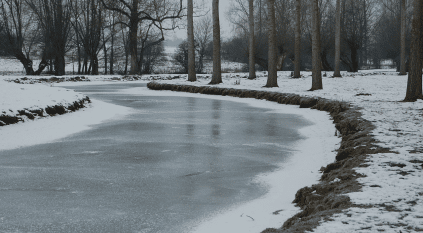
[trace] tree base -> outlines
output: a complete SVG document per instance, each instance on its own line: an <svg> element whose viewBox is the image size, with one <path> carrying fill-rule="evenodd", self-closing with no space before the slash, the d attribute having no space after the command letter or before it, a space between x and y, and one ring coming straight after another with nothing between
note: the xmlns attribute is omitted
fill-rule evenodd
<svg viewBox="0 0 423 233"><path fill-rule="evenodd" d="M423 101L423 95L418 95L416 96L406 96L404 100L401 102L416 102L418 99L422 99Z"/></svg>
<svg viewBox="0 0 423 233"><path fill-rule="evenodd" d="M268 88L279 87L277 84L275 85L266 85L262 87L264 88Z"/></svg>
<svg viewBox="0 0 423 233"><path fill-rule="evenodd" d="M213 81L213 80L207 84L210 85L216 85L224 82L221 81L220 82L218 81Z"/></svg>
<svg viewBox="0 0 423 233"><path fill-rule="evenodd" d="M312 88L307 91L311 91L322 90L324 88Z"/></svg>

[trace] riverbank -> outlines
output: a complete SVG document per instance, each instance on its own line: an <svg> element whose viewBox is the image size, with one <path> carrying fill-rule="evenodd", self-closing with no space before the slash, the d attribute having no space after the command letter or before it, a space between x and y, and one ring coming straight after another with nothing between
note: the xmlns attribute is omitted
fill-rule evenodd
<svg viewBox="0 0 423 233"><path fill-rule="evenodd" d="M1 84L0 99L0 126L12 124L49 116L61 115L69 112L73 112L81 108L90 103L90 99L84 95L60 88L52 88L46 85L20 85L12 83L4 82Z"/></svg>
<svg viewBox="0 0 423 233"><path fill-rule="evenodd" d="M335 162L321 169L322 175L319 183L299 190L293 199L303 210L287 221L278 229L269 229L264 232L284 232L313 230L317 232L344 232L359 231L363 232L384 231L409 232L422 231L423 209L421 179L423 167L422 128L422 114L423 100L412 103L401 102L406 85L406 76L397 76L395 73L352 73L344 74L344 79L324 77L324 89L312 92L306 90L311 84L311 77L306 72L302 79L291 79L288 73L279 73L279 88L261 88L266 82L264 75L253 81L234 76L224 77L223 84L210 86L206 84L211 80L204 78L192 83L184 80L159 81L149 86L153 89L161 89L199 93L265 99L282 103L301 105L331 112L332 117L342 137L342 144L338 150ZM272 94L262 93L271 90Z"/></svg>
<svg viewBox="0 0 423 233"><path fill-rule="evenodd" d="M117 116L128 114L130 109L94 100L94 102L84 95L64 88L54 87L50 84L39 84L35 85L27 84L19 84L7 82L1 82L0 89L0 150L6 150L13 149L24 146L30 146L38 144L45 143L62 138L77 132L87 129L92 125L108 120L112 119Z"/></svg>

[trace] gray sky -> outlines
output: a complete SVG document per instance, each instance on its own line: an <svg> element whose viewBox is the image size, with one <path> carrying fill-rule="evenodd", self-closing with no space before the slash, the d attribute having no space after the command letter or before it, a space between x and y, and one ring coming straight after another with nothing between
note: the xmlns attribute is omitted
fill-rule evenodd
<svg viewBox="0 0 423 233"><path fill-rule="evenodd" d="M220 0L219 3L220 20L221 32L222 37L228 37L232 29L232 27L229 21L227 20L226 13L228 10L232 1L233 0ZM186 29L182 29L178 30L179 29L175 30L175 33L169 33L168 37L169 39L173 39L176 37L181 39L185 39L187 37L187 33ZM207 8L210 9L209 13L211 17L212 0L204 0L205 3ZM198 2L203 0L194 0L194 2ZM197 19L199 18L194 18L194 22Z"/></svg>

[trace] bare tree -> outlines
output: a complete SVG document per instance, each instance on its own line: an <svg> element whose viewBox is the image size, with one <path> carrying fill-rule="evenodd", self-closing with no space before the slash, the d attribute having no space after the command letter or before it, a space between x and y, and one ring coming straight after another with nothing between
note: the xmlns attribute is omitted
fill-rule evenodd
<svg viewBox="0 0 423 233"><path fill-rule="evenodd" d="M410 69L408 74L408 78L406 94L404 101L415 101L418 99L423 99L422 92L422 52L421 54L423 43L422 33L423 7L423 1L419 0L413 0L413 11L414 11L412 23L412 35L410 57Z"/></svg>
<svg viewBox="0 0 423 233"><path fill-rule="evenodd" d="M336 26L335 31L336 29L335 36L335 71L333 75L333 77L341 77L340 70L340 65L341 45L341 9L340 0L336 0Z"/></svg>
<svg viewBox="0 0 423 233"><path fill-rule="evenodd" d="M408 71L411 34L412 17L413 13L412 6L413 1L391 0L378 0L377 18L372 23L373 25L371 33L372 38L371 42L372 54L371 52L375 64L379 64L378 60L387 59L393 60L396 66L396 70L401 73L402 66L404 67L404 75ZM404 60L404 66L402 64L402 60ZM403 55L404 59L402 59Z"/></svg>
<svg viewBox="0 0 423 233"><path fill-rule="evenodd" d="M268 38L269 44L268 59L268 76L267 83L264 87L278 87L277 80L277 68L276 63L277 55L276 38L275 5L275 0L269 0L267 1L268 13Z"/></svg>
<svg viewBox="0 0 423 233"><path fill-rule="evenodd" d="M323 89L321 69L320 43L320 26L319 1L317 0L312 0L312 55L312 86L310 90L314 90Z"/></svg>
<svg viewBox="0 0 423 233"><path fill-rule="evenodd" d="M90 64L89 68L86 59L84 63L85 72L86 74L99 75L99 65L98 54L102 46L101 43L102 39L101 39L103 28L104 21L100 4L98 0L81 0L76 2L73 7L74 13L74 19L72 23L74 30L78 39L82 44L84 49L84 53L90 58Z"/></svg>
<svg viewBox="0 0 423 233"><path fill-rule="evenodd" d="M184 10L182 0L177 1L155 0L118 0L124 7L122 8L116 7L115 0L101 0L105 8L120 13L128 22L122 21L119 23L126 25L129 29L129 47L131 68L130 73L133 74L140 72L138 57L138 36L139 24L144 21L150 21L161 32L162 36L157 43L158 43L164 40L164 30L176 28L174 20L182 18ZM169 29L163 24L167 21L172 21Z"/></svg>
<svg viewBox="0 0 423 233"><path fill-rule="evenodd" d="M202 73L204 68L204 59L206 55L207 51L207 48L212 40L213 36L212 31L212 21L211 17L207 15L198 20L195 24L196 31L195 29L194 33L195 41L197 47L198 55L198 61L196 65L197 73Z"/></svg>
<svg viewBox="0 0 423 233"><path fill-rule="evenodd" d="M400 64L400 75L406 75L406 0L401 0L401 45Z"/></svg>
<svg viewBox="0 0 423 233"><path fill-rule="evenodd" d="M255 41L254 16L254 0L249 0L249 48L249 78L247 79L254 79L256 78L255 67Z"/></svg>
<svg viewBox="0 0 423 233"><path fill-rule="evenodd" d="M276 66L278 71L282 71L287 57L294 62L294 57L289 55L294 54L293 50L294 46L293 30L295 19L295 1L287 0L275 0L276 44ZM254 26L254 46L255 44L254 59L255 63L259 65L263 69L268 69L269 42L268 31L266 28L269 25L261 22L265 20L263 19L269 20L267 16L268 15L267 4L261 4L268 1L256 0L254 4L256 24ZM231 6L230 13L230 21L235 24L237 35L233 41L241 39L243 40L242 46L244 44L246 48L238 51L246 55L246 59L242 59L242 62L249 64L249 41L250 34L249 25L249 5L247 0L236 0L234 5Z"/></svg>
<svg viewBox="0 0 423 233"><path fill-rule="evenodd" d="M3 38L0 43L7 54L12 55L22 63L27 75L37 75L41 73L47 64L45 59L42 60L37 71L33 71L33 63L30 57L31 50L37 39L39 29L34 16L32 12L29 11L28 7L23 0L2 0L0 7L0 21L3 28L2 32Z"/></svg>
<svg viewBox="0 0 423 233"><path fill-rule="evenodd" d="M73 7L72 0L27 0L27 2L37 17L43 31L45 51L45 55L50 61L50 67L54 65L54 71L55 75L65 75L65 55L69 47L69 40L71 29L72 7Z"/></svg>
<svg viewBox="0 0 423 233"><path fill-rule="evenodd" d="M366 55L366 47L369 42L371 28L374 24L370 21L375 17L374 14L378 9L376 6L376 1L364 0L343 0L342 3L341 20L342 46L346 48L341 51L341 62L348 67L348 70L352 72L357 72L361 64L367 60Z"/></svg>
<svg viewBox="0 0 423 233"><path fill-rule="evenodd" d="M300 78L301 76L300 72L301 62L301 0L296 0L296 16L295 35L295 52L294 63L295 68L294 73L294 78Z"/></svg>
<svg viewBox="0 0 423 233"><path fill-rule="evenodd" d="M219 11L219 0L213 0L212 3L213 26L213 73L211 82L208 84L217 84L222 83L221 70L221 61L220 46L221 48L220 41L220 32Z"/></svg>
<svg viewBox="0 0 423 233"><path fill-rule="evenodd" d="M187 22L188 28L187 32L188 40L188 81L192 81L190 82L196 81L195 62L195 58L194 39L194 35L193 14L193 0L188 0L187 9L188 12L187 17Z"/></svg>

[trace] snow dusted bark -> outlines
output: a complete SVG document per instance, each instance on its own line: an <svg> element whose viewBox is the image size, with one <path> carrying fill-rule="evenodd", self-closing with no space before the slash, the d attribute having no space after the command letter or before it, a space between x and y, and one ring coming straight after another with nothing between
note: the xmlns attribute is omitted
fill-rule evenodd
<svg viewBox="0 0 423 233"><path fill-rule="evenodd" d="M277 60L276 35L275 10L275 0L269 0L267 1L268 13L268 21L269 19L268 26L269 47L268 50L268 76L267 83L264 87L278 87L277 80L277 68L276 64Z"/></svg>
<svg viewBox="0 0 423 233"><path fill-rule="evenodd" d="M249 79L254 79L256 78L255 67L255 57L254 59L255 53L255 40L254 17L254 0L249 0Z"/></svg>
<svg viewBox="0 0 423 233"><path fill-rule="evenodd" d="M301 77L300 73L301 59L301 0L296 0L296 20L295 39L295 57L294 64L295 68L294 73L294 78L299 78Z"/></svg>
<svg viewBox="0 0 423 233"><path fill-rule="evenodd" d="M413 14L412 27L411 47L410 56L410 69L408 74L408 78L406 96L404 101L415 101L420 98L422 100L422 56L421 52L423 39L421 30L422 26L423 5L423 1L419 0L414 0L413 6L414 16Z"/></svg>
<svg viewBox="0 0 423 233"><path fill-rule="evenodd" d="M322 80L321 68L320 45L320 20L319 11L318 0L313 0L312 3L312 86L310 90L312 91L314 90L323 89Z"/></svg>
<svg viewBox="0 0 423 233"><path fill-rule="evenodd" d="M221 72L221 68L220 47L220 32L219 11L219 0L213 0L212 4L213 26L213 74L211 82L208 84L217 84L222 83Z"/></svg>
<svg viewBox="0 0 423 233"><path fill-rule="evenodd" d="M406 0L401 0L401 56L400 75L406 75L406 52L405 50L406 42Z"/></svg>
<svg viewBox="0 0 423 233"><path fill-rule="evenodd" d="M188 5L187 3L188 11L188 15L187 20L188 18L187 26L188 24L188 57L188 81L192 81L190 82L196 81L195 62L194 38L193 14L193 0L188 0Z"/></svg>
<svg viewBox="0 0 423 233"><path fill-rule="evenodd" d="M333 75L335 77L341 77L340 70L340 56L341 44L340 46L341 38L341 16L340 18L341 13L340 0L337 0L336 3L336 26L335 31L336 29L335 42L335 71Z"/></svg>

